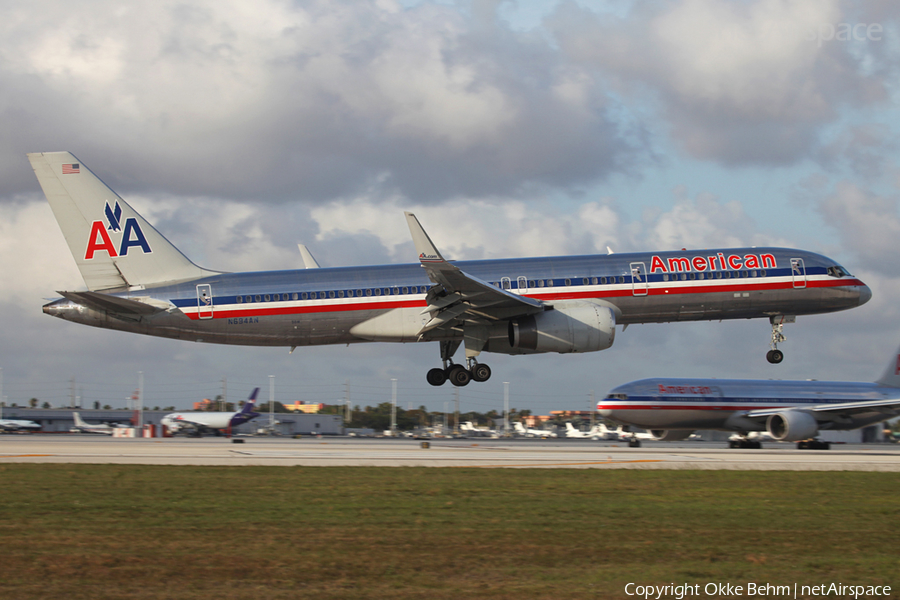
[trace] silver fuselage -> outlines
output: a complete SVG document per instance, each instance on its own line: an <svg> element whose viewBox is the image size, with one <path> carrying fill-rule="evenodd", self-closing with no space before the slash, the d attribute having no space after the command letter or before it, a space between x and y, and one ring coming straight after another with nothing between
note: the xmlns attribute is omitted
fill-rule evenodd
<svg viewBox="0 0 900 600"><path fill-rule="evenodd" d="M44 306L44 312L67 320L99 327L171 338L213 343L267 346L298 346L380 341L398 342L461 339L464 333L458 329L435 330L419 337L418 330L430 317L421 315L428 289L434 285L419 264L220 274L173 285L127 290L101 290L107 294L165 305L169 309L150 315L124 315L61 299ZM782 248L744 248L712 250L512 259L454 262L465 273L507 290L551 304L584 299L611 307L617 324L756 318L824 313L853 308L867 301L872 294L863 282L840 269L835 261L814 253ZM380 327L375 334L355 335L352 328L394 310L397 316L395 329ZM498 327L483 350L513 354L523 352L510 346L505 327Z"/></svg>

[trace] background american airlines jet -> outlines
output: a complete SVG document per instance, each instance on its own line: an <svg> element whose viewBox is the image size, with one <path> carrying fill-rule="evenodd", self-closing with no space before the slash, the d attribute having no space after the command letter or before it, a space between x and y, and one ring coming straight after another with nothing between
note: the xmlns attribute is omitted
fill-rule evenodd
<svg viewBox="0 0 900 600"><path fill-rule="evenodd" d="M225 273L200 268L188 259L70 152L30 153L29 158L87 286L87 291L61 291L63 298L43 306L44 312L73 322L143 334L210 343L288 347L363 342L439 342L442 367L429 370L427 380L434 386L449 380L456 386L489 379L492 370L476 358L483 352L514 354L593 352L609 348L614 342L616 325L676 321L768 318L773 328L769 362L781 362L782 325L800 315L838 311L862 305L872 296L867 286L829 258L806 251L780 248L738 248L713 250L447 262L412 213L405 213L419 258L417 264L310 269L295 271ZM457 364L451 359L462 344L465 349L465 364Z"/></svg>
<svg viewBox="0 0 900 600"><path fill-rule="evenodd" d="M743 437L739 440L732 440L731 447L760 448L759 440L747 439L750 432L767 432L774 440L804 442L802 447L827 449L827 443L809 440L818 436L820 430L851 430L900 416L900 349L890 359L884 374L874 383L807 381L700 379L648 379L631 382L615 388L596 406L601 415L622 424L648 429L656 440L675 441L686 439L695 429L734 431Z"/></svg>

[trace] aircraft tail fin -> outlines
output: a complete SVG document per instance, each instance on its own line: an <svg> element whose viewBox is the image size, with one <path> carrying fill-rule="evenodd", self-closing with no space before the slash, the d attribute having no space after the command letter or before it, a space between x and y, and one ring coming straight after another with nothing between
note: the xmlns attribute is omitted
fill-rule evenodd
<svg viewBox="0 0 900 600"><path fill-rule="evenodd" d="M891 356L891 357L887 366L882 376L875 382L883 386L900 388L900 349Z"/></svg>
<svg viewBox="0 0 900 600"><path fill-rule="evenodd" d="M88 289L92 291L128 288L136 288L194 279L213 274L195 265L128 204L73 155L68 152L28 153L28 158L55 216Z"/></svg>
<svg viewBox="0 0 900 600"><path fill-rule="evenodd" d="M87 425L83 420L78 412L73 412L73 414L75 426L79 427L83 427L87 426Z"/></svg>
<svg viewBox="0 0 900 600"><path fill-rule="evenodd" d="M260 388L255 388L248 399L245 403L240 412L245 414L252 413L254 410L257 397Z"/></svg>

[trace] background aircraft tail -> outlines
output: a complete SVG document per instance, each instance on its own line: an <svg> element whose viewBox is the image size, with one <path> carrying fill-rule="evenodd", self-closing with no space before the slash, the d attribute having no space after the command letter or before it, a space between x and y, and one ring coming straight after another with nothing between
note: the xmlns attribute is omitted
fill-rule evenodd
<svg viewBox="0 0 900 600"><path fill-rule="evenodd" d="M32 153L27 155L87 286L91 291L150 286L199 278L214 273L197 267L129 205L73 155L68 152Z"/></svg>
<svg viewBox="0 0 900 600"><path fill-rule="evenodd" d="M900 388L900 348L891 357L886 369L881 378L876 381L878 384L890 387Z"/></svg>
<svg viewBox="0 0 900 600"><path fill-rule="evenodd" d="M250 413L254 411L256 399L260 388L255 388L251 394L249 398L241 409L239 413Z"/></svg>
<svg viewBox="0 0 900 600"><path fill-rule="evenodd" d="M79 427L83 427L87 426L87 425L80 416L81 415L77 412L73 412L74 422L75 422L75 426Z"/></svg>

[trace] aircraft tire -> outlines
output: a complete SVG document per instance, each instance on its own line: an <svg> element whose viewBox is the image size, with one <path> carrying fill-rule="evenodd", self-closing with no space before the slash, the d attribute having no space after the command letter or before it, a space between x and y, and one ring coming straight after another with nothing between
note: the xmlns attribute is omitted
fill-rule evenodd
<svg viewBox="0 0 900 600"><path fill-rule="evenodd" d="M767 353L766 357L769 363L774 364L778 364L783 361L784 355L782 351L775 349L777 350L771 350Z"/></svg>
<svg viewBox="0 0 900 600"><path fill-rule="evenodd" d="M467 385L471 381L472 377L470 372L460 365L454 365L447 374L448 378L452 384L458 387L462 387Z"/></svg>
<svg viewBox="0 0 900 600"><path fill-rule="evenodd" d="M629 443L629 447L641 447L641 442L642 441L634 439L636 440L630 440Z"/></svg>
<svg viewBox="0 0 900 600"><path fill-rule="evenodd" d="M428 371L426 375L426 379L429 384L433 386L442 386L446 382L448 377L446 372L442 369L438 368L433 368Z"/></svg>
<svg viewBox="0 0 900 600"><path fill-rule="evenodd" d="M477 382L484 382L488 380L491 376L491 370L489 366L485 364L477 363L471 371L471 375L473 380Z"/></svg>

